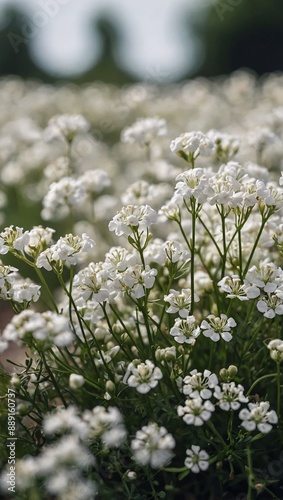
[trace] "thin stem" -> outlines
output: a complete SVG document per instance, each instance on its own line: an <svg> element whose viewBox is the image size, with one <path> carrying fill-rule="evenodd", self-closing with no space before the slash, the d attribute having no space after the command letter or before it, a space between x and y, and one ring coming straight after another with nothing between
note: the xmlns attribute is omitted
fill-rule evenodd
<svg viewBox="0 0 283 500"><path fill-rule="evenodd" d="M55 378L46 360L45 356L43 352L41 352L41 354L44 364L45 368L47 371L53 383L54 387L58 393L58 394L64 405L66 407L68 406L65 399Z"/></svg>
<svg viewBox="0 0 283 500"><path fill-rule="evenodd" d="M254 477L252 460L251 451L249 446L247 446L247 451L248 471L248 485L247 500L252 500L252 491L254 487Z"/></svg>
<svg viewBox="0 0 283 500"><path fill-rule="evenodd" d="M56 313L59 314L59 311L57 305L55 301L52 293L42 273L39 268L38 269L35 265L33 266L41 282L44 287L51 302Z"/></svg>
<svg viewBox="0 0 283 500"><path fill-rule="evenodd" d="M246 396L248 396L257 384L263 380L271 377L276 377L277 375L277 373L275 373L271 374L265 375L259 378L253 383L248 391L247 390Z"/></svg>
<svg viewBox="0 0 283 500"><path fill-rule="evenodd" d="M253 257L255 252L258 245L259 240L263 231L265 225L267 221L267 218L263 217L262 216L262 221L260 229L256 238L251 252L245 267L243 273L243 278L244 278L249 268Z"/></svg>
<svg viewBox="0 0 283 500"><path fill-rule="evenodd" d="M281 363L277 362L277 411L278 421L280 420L281 412L281 392L280 381L281 375L280 364Z"/></svg>
<svg viewBox="0 0 283 500"><path fill-rule="evenodd" d="M221 205L221 222L222 230L223 248L222 261L221 278L223 278L225 274L226 258L227 254L226 235L226 230L225 219L226 219L224 211L224 207L225 206Z"/></svg>
<svg viewBox="0 0 283 500"><path fill-rule="evenodd" d="M196 229L196 208L195 203L197 202L193 198L191 201L192 213L192 217L191 238L191 255L190 268L191 266L190 273L191 295L191 303L190 314L193 314L194 308L194 289L195 291L194 281L195 277L194 277L195 255L195 251Z"/></svg>
<svg viewBox="0 0 283 500"><path fill-rule="evenodd" d="M206 231L209 236L211 240L214 244L220 257L222 258L222 252L216 241L214 237L206 225L203 221L199 215L198 218L198 219Z"/></svg>

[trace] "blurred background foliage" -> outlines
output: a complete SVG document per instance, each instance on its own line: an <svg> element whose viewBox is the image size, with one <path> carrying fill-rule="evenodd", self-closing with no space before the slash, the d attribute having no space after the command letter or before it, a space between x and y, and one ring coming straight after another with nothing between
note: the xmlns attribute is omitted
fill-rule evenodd
<svg viewBox="0 0 283 500"><path fill-rule="evenodd" d="M206 2L201 9L195 9L189 19L184 17L182 21L193 32L201 47L201 54L195 67L187 74L183 74L182 80L200 75L208 77L224 74L228 74L240 68L249 68L260 76L266 72L283 71L283 17L282 0L212 0L212 3ZM30 56L29 41L23 38L22 25L23 14L27 20L28 15L23 8L15 6L2 7L0 14L1 23L0 36L0 75L18 75L24 78L35 78L47 83L58 81L64 82L66 79L53 76L37 66ZM92 20L94 30L98 31L102 44L102 54L98 62L86 72L78 76L68 76L67 80L79 84L86 82L99 81L121 85L134 82L136 77L122 69L114 56L114 49L123 35L115 22L115 18L110 12L102 17ZM17 55L8 36L12 33L19 38L19 52ZM188 43L193 43L193 39L188 36Z"/></svg>

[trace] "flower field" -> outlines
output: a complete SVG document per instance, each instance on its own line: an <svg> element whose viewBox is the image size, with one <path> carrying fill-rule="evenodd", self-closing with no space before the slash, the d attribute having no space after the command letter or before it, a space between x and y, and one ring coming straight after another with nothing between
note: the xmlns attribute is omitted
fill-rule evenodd
<svg viewBox="0 0 283 500"><path fill-rule="evenodd" d="M177 500L266 500L283 498L283 374L283 76L277 73L258 80L249 73L241 72L213 80L199 79L161 88L144 83L119 88L102 84L51 86L9 78L0 80L0 220L1 376L0 422L1 490L4 497L22 500L160 499Z"/></svg>

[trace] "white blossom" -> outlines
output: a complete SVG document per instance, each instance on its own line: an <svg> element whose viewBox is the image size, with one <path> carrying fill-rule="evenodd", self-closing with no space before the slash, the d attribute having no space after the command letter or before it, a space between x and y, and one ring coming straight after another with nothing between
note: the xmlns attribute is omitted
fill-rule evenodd
<svg viewBox="0 0 283 500"><path fill-rule="evenodd" d="M205 450L201 450L200 447L201 446L193 445L192 444L191 449L187 449L186 452L187 456L185 460L185 465L188 469L194 473L199 473L200 471L204 471L208 469L209 465L209 456Z"/></svg>
<svg viewBox="0 0 283 500"><path fill-rule="evenodd" d="M267 347L270 351L270 355L272 359L278 363L281 363L279 362L283 361L283 340L279 339L272 339L267 345Z"/></svg>
<svg viewBox="0 0 283 500"><path fill-rule="evenodd" d="M170 462L174 454L172 451L175 446L175 441L172 435L171 435L164 426L159 427L156 423L152 422L147 425L142 427L142 429L136 432L135 438L131 442L131 447L134 459L137 463L143 466L148 465L154 469L160 469Z"/></svg>
<svg viewBox="0 0 283 500"><path fill-rule="evenodd" d="M134 387L139 393L144 394L148 393L149 391L157 386L159 381L163 377L160 368L155 366L150 360L146 360L145 363L139 362L133 362L128 365L126 374L123 379L123 382L131 387Z"/></svg>
<svg viewBox="0 0 283 500"><path fill-rule="evenodd" d="M263 402L257 403L249 403L247 408L242 409L239 414L239 417L242 421L242 426L248 431L252 431L257 428L261 433L269 433L272 429L272 424L277 424L278 418L276 412L273 410L268 411L270 406L269 402Z"/></svg>
<svg viewBox="0 0 283 500"><path fill-rule="evenodd" d="M179 405L177 408L177 412L178 416L182 417L184 421L187 425L201 426L210 419L211 415L215 410L214 405L208 400L203 401L201 397L196 397L191 399L187 398L184 406Z"/></svg>
<svg viewBox="0 0 283 500"><path fill-rule="evenodd" d="M147 205L136 206L138 205L129 205L122 208L120 212L118 212L110 222L108 227L110 231L114 231L117 236L125 235L126 236L130 235L134 230L138 230L140 234L141 233L147 230L152 224L156 223L157 219L157 212Z"/></svg>
<svg viewBox="0 0 283 500"><path fill-rule="evenodd" d="M240 384L236 385L234 381L229 383L222 383L221 387L215 387L214 393L214 397L218 399L218 404L221 409L225 411L234 410L240 409L241 403L246 403L250 400L244 396L244 387Z"/></svg>
<svg viewBox="0 0 283 500"><path fill-rule="evenodd" d="M187 318L189 315L191 304L192 299L191 294L191 289L182 289L181 292L170 288L170 293L164 296L164 301L169 303L169 306L167 310L166 309L167 313L173 314L178 313L181 318ZM195 302L199 302L199 297L194 293L194 298Z"/></svg>
<svg viewBox="0 0 283 500"><path fill-rule="evenodd" d="M143 146L150 144L155 137L167 135L167 127L165 119L154 117L152 118L141 118L136 121L132 126L127 128L122 131L121 138L122 142L127 143L137 143Z"/></svg>
<svg viewBox="0 0 283 500"><path fill-rule="evenodd" d="M228 318L225 314L221 314L220 317L215 317L217 316L210 314L212 315L207 316L207 320L203 320L200 327L203 331L203 335L210 338L212 341L216 342L220 340L220 337L227 342L228 342L232 339L231 330L233 328L237 325L233 318Z"/></svg>
<svg viewBox="0 0 283 500"><path fill-rule="evenodd" d="M218 378L216 374L206 369L203 373L199 372L195 369L190 371L190 375L186 376L183 380L183 393L191 398L201 398L206 400L211 398L213 393L212 389L215 390L218 386Z"/></svg>
<svg viewBox="0 0 283 500"><path fill-rule="evenodd" d="M175 341L181 344L186 343L191 345L195 345L196 339L200 334L200 327L196 325L196 320L194 316L188 316L185 318L176 318L174 326L171 328L169 333L173 336Z"/></svg>

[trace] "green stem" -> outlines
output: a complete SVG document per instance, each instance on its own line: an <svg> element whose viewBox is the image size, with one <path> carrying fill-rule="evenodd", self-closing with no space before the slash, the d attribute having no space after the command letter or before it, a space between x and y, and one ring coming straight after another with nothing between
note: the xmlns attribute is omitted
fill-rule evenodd
<svg viewBox="0 0 283 500"><path fill-rule="evenodd" d="M253 383L248 391L247 390L246 396L248 396L256 385L263 380L271 377L277 377L277 373L273 373L275 374L271 374L265 375L259 378Z"/></svg>
<svg viewBox="0 0 283 500"><path fill-rule="evenodd" d="M214 237L206 225L203 221L199 215L198 218L200 222L209 236L212 242L213 242L220 257L222 258L222 252L216 241Z"/></svg>
<svg viewBox="0 0 283 500"><path fill-rule="evenodd" d="M196 231L196 209L195 202L196 204L195 198L191 200L192 213L192 217L191 238L191 255L190 268L191 266L190 272L191 294L191 303L190 314L193 315L194 309L194 293L195 287L194 278L195 280L194 274L195 268L194 270L195 262L195 253Z"/></svg>
<svg viewBox="0 0 283 500"><path fill-rule="evenodd" d="M248 471L248 485L247 500L252 500L252 491L254 487L254 477L252 460L251 451L249 446L247 446L247 451Z"/></svg>
<svg viewBox="0 0 283 500"><path fill-rule="evenodd" d="M35 265L33 266L48 296L50 300L53 307L57 314L59 314L59 312L58 308L51 291L42 273L39 268L38 269Z"/></svg>
<svg viewBox="0 0 283 500"><path fill-rule="evenodd" d="M59 396L61 400L65 407L67 407L68 406L66 401L55 378L52 371L49 366L46 360L45 356L43 352L41 352L41 354L44 364L45 368L47 371L53 383L54 387L58 393Z"/></svg>
<svg viewBox="0 0 283 500"><path fill-rule="evenodd" d="M281 414L281 392L280 381L281 375L280 364L281 363L277 362L277 411L278 421L280 420Z"/></svg>
<svg viewBox="0 0 283 500"><path fill-rule="evenodd" d="M227 443L225 442L223 438L217 430L214 425L209 419L207 422L207 423L210 428L212 431L222 444L225 449L227 447Z"/></svg>
<svg viewBox="0 0 283 500"><path fill-rule="evenodd" d="M225 219L226 219L224 211L224 207L225 206L221 205L221 214L220 212L221 218L222 233L223 243L223 248L222 261L221 278L223 278L225 274L225 270L227 253L226 234L226 230Z"/></svg>
<svg viewBox="0 0 283 500"><path fill-rule="evenodd" d="M266 223L268 219L264 217L262 217L262 221L260 229L256 238L251 252L245 267L243 273L243 278L245 277L247 272L249 268L253 257L258 244L260 238Z"/></svg>

